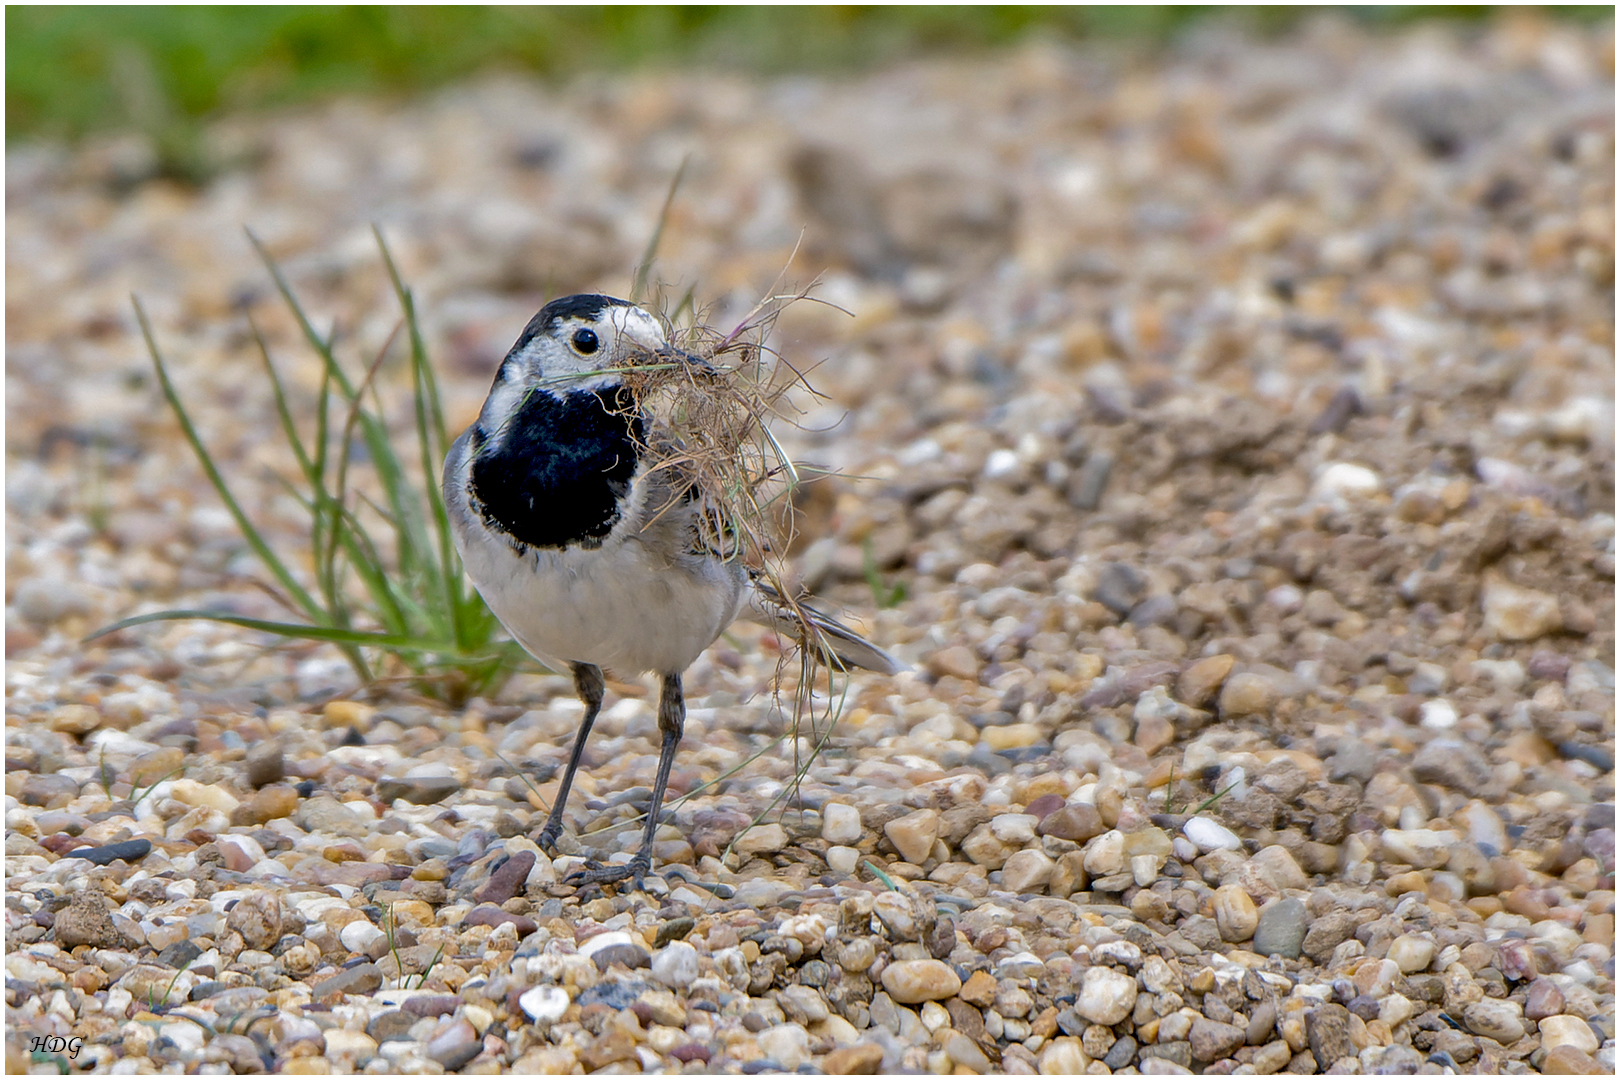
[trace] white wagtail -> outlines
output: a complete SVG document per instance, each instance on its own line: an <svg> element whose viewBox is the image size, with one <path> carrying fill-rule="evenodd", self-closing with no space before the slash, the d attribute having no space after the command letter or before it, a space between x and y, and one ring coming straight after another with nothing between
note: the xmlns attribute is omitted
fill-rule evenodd
<svg viewBox="0 0 1620 1080"><path fill-rule="evenodd" d="M567 666L586 709L554 804L536 842L549 851L561 834L563 810L585 743L604 699L603 668L625 676L651 671L660 676L660 757L641 849L626 866L594 866L570 879L584 885L641 879L650 870L652 844L671 767L685 721L682 672L741 614L786 631L837 663L891 674L902 665L840 623L802 604L789 604L714 537L703 492L679 470L656 467L648 436L655 422L621 373L630 364L649 362L689 364L712 373L705 360L673 347L658 319L627 301L586 293L551 301L532 318L503 361L477 421L454 443L445 462L444 493L458 551L473 582L502 624L528 652L555 671Z"/></svg>

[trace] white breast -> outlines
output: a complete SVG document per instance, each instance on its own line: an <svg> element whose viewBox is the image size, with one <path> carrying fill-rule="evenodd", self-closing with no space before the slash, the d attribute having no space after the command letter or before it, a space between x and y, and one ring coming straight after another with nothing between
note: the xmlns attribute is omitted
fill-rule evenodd
<svg viewBox="0 0 1620 1080"><path fill-rule="evenodd" d="M640 526L641 513L629 512L599 548L515 548L504 535L490 531L467 505L458 474L460 442L449 458L445 493L457 547L469 576L497 618L527 651L559 672L568 661L594 664L622 675L682 672L737 616L744 598L746 576L741 565L689 554L682 549L676 513L666 514L644 531Z"/></svg>

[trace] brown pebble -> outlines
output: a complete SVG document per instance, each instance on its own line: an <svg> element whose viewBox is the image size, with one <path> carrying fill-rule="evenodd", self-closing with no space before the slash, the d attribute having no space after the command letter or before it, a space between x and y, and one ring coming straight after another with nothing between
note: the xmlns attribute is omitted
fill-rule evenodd
<svg viewBox="0 0 1620 1080"><path fill-rule="evenodd" d="M281 782L285 776L285 762L283 753L279 744L272 742L265 742L257 745L250 749L245 760L247 779L254 787L260 788Z"/></svg>
<svg viewBox="0 0 1620 1080"><path fill-rule="evenodd" d="M1525 916L1535 922L1543 921L1551 917L1550 907L1537 890L1522 886L1501 894L1500 898L1506 911L1513 914Z"/></svg>
<svg viewBox="0 0 1620 1080"><path fill-rule="evenodd" d="M988 1008L994 1003L996 990L996 980L984 971L975 971L963 985L957 996L969 1004L981 1008Z"/></svg>
<svg viewBox="0 0 1620 1080"><path fill-rule="evenodd" d="M1070 803L1046 815L1037 826L1037 830L1041 835L1081 843L1101 834L1105 829L1101 815L1095 806L1087 803Z"/></svg>
<svg viewBox="0 0 1620 1080"><path fill-rule="evenodd" d="M262 787L250 798L245 807L250 824L263 824L276 819L291 817L297 808L299 799L295 789L285 784L272 782Z"/></svg>
<svg viewBox="0 0 1620 1080"><path fill-rule="evenodd" d="M1566 1044L1555 1047L1548 1051L1542 1063L1541 1071L1546 1074L1570 1075L1601 1074L1607 1073L1594 1058L1575 1047Z"/></svg>
<svg viewBox="0 0 1620 1080"><path fill-rule="evenodd" d="M490 903L498 906L519 893L522 889L525 880L537 861L534 852L524 850L512 856L490 875L490 879L474 894L479 903Z"/></svg>
<svg viewBox="0 0 1620 1080"><path fill-rule="evenodd" d="M1024 812L1034 816L1039 820L1064 806L1065 801L1062 796L1054 794L1044 794L1031 800L1024 808Z"/></svg>
<svg viewBox="0 0 1620 1080"><path fill-rule="evenodd" d="M401 1010L408 1014L419 1018L440 1016L452 1013L460 1006L461 1002L459 998L453 995L427 995L409 998L400 1005Z"/></svg>
<svg viewBox="0 0 1620 1080"><path fill-rule="evenodd" d="M1196 707L1202 707L1212 700L1229 674L1235 662L1235 657L1225 654L1202 658L1189 665L1180 675L1177 681L1177 698L1184 703Z"/></svg>
<svg viewBox="0 0 1620 1080"><path fill-rule="evenodd" d="M977 681L982 664L972 649L965 645L954 645L938 651L928 658L928 667L935 676L948 675L971 682Z"/></svg>
<svg viewBox="0 0 1620 1080"><path fill-rule="evenodd" d="M110 901L98 890L91 888L74 893L67 907L57 913L54 922L55 941L63 950L85 945L101 948L118 948L122 943L122 936L112 921Z"/></svg>
<svg viewBox="0 0 1620 1080"><path fill-rule="evenodd" d="M537 928L536 921L526 915L510 913L492 904L481 904L466 915L463 920L464 925L480 925L494 927L507 923L514 925L520 938L534 932Z"/></svg>
<svg viewBox="0 0 1620 1080"><path fill-rule="evenodd" d="M877 1073L883 1064L883 1051L880 1046L870 1043L864 1043L853 1046L836 1048L828 1053L823 1060L823 1071L829 1075L867 1075ZM681 1048L677 1048L671 1055L676 1056ZM702 1060L707 1061L706 1053Z"/></svg>
<svg viewBox="0 0 1620 1080"><path fill-rule="evenodd" d="M228 928L240 934L246 947L263 951L270 949L281 938L283 918L281 899L277 894L262 890L242 898L228 913L226 921Z"/></svg>

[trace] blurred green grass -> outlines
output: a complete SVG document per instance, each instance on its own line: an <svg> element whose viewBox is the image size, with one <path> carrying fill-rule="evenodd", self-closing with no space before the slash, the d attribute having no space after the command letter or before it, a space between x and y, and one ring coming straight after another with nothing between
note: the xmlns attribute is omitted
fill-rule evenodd
<svg viewBox="0 0 1620 1080"><path fill-rule="evenodd" d="M721 66L756 72L852 70L926 52L983 50L1038 33L1065 38L1113 38L1161 43L1193 22L1215 17L1240 21L1263 33L1283 29L1315 9L1282 7L1232 8L1209 6L1041 7L832 6L814 7L630 6L614 7L8 6L6 10L6 137L78 137L91 131L131 127L159 135L219 113L295 104L344 92L408 94L491 68L517 69L557 79L585 71L656 67ZM1381 6L1344 9L1350 17L1377 26L1437 17L1479 19L1498 9L1479 6ZM1613 7L1547 9L1559 17L1612 19Z"/></svg>

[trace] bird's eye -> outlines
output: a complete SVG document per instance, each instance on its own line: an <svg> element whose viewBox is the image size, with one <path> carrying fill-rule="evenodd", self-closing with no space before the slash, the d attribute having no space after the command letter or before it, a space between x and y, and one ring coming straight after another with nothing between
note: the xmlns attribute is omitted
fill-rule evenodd
<svg viewBox="0 0 1620 1080"><path fill-rule="evenodd" d="M599 347L599 341L597 335L590 329L579 329L574 332L571 340L576 351L584 355L594 354Z"/></svg>

